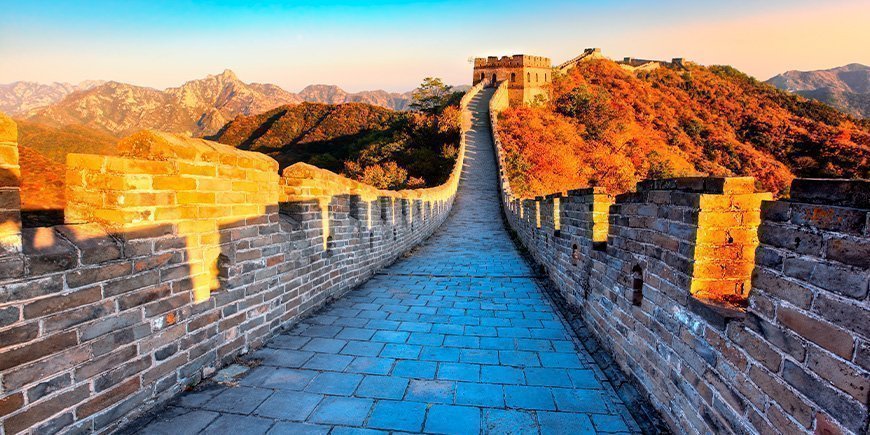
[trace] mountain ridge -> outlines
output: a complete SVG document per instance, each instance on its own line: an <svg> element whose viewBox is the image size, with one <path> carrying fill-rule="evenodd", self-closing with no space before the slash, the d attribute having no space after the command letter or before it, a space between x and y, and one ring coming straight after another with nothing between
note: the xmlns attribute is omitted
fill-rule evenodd
<svg viewBox="0 0 870 435"><path fill-rule="evenodd" d="M275 84L242 82L232 70L226 69L219 74L210 74L203 78L190 80L176 87L170 87L163 90L116 81L100 81L84 82L80 85L60 84L49 86L28 81L26 86L12 84L0 85L0 109L17 117L52 126L82 125L120 137L142 129L154 129L199 136L213 135L223 126L240 115L251 115L264 112L286 104L298 104L304 102L335 104L359 102L396 110L408 110L412 92L401 93L378 90L348 92L336 85L318 84L308 85L297 93L288 91Z"/></svg>
<svg viewBox="0 0 870 435"><path fill-rule="evenodd" d="M790 70L770 78L765 82L780 89L822 102L854 116L866 118L870 117L870 67L859 63L851 63L843 66L819 70L802 71L798 70Z"/></svg>

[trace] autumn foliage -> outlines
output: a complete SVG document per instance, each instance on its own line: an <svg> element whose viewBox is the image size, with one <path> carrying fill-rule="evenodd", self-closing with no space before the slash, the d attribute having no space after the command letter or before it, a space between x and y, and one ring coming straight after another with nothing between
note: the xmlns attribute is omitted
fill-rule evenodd
<svg viewBox="0 0 870 435"><path fill-rule="evenodd" d="M870 176L870 128L866 122L856 120L822 104L791 95L759 82L730 67L705 67L689 64L686 69L664 67L650 71L628 72L612 61L602 59L580 63L565 75L554 77L551 101L538 107L513 107L500 114L499 133L505 148L507 172L515 191L522 196L533 196L585 186L603 186L615 193L632 190L636 182L643 179L706 174L717 176L754 176L762 189L783 195L794 177L864 178Z"/></svg>

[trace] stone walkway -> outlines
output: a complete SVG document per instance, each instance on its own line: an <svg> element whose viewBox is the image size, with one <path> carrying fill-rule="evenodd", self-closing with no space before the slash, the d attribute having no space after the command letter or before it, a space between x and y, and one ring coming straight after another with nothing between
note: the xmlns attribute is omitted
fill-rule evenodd
<svg viewBox="0 0 870 435"><path fill-rule="evenodd" d="M407 432L448 433L552 433L635 432L638 427L586 352L579 346L536 283L531 269L517 251L503 225L499 203L496 165L489 132L487 107L492 90L485 91L472 102L476 120L468 138L468 157L458 197L448 221L421 247L314 316L304 320L251 356L263 361L231 387L212 382L200 391L183 394L142 428L142 434L245 433L310 433L327 434Z"/></svg>

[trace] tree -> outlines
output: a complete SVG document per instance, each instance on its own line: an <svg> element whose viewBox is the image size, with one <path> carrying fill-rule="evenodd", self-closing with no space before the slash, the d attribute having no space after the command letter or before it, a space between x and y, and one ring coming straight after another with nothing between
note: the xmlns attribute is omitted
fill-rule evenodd
<svg viewBox="0 0 870 435"><path fill-rule="evenodd" d="M426 77L419 87L413 91L410 106L412 110L420 111L432 114L438 114L449 102L452 95L451 86L444 84L441 79L433 77Z"/></svg>

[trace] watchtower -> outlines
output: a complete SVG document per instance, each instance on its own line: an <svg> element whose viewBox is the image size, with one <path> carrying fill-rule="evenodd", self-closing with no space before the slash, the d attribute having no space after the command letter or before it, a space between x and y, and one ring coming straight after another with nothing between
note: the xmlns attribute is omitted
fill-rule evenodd
<svg viewBox="0 0 870 435"><path fill-rule="evenodd" d="M480 58L474 59L473 85L485 80L492 86L502 81L508 81L509 101L512 106L526 104L530 104L539 98L548 99L550 86L552 79L552 71L551 60L545 57L526 55L520 55Z"/></svg>

